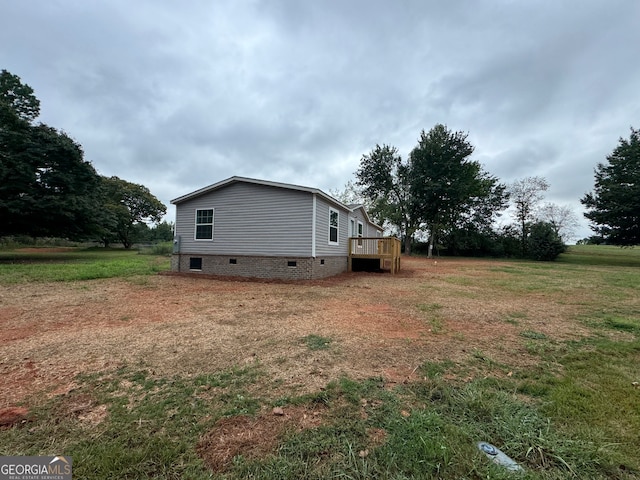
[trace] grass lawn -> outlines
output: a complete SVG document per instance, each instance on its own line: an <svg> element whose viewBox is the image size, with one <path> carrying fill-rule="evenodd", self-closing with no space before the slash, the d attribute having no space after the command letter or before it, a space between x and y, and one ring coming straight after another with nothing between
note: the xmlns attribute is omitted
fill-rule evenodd
<svg viewBox="0 0 640 480"><path fill-rule="evenodd" d="M72 455L75 478L300 479L490 479L640 478L640 250L576 245L554 263L460 259L404 259L400 275L353 274L317 283L277 284L209 280L154 275L168 268L168 258L123 251L87 250L0 252L0 373L9 385L1 392L9 398L0 407L25 411L19 421L0 428L1 455ZM494 444L518 462L524 469L516 474L492 463L476 447L481 440ZM50 337L53 333L71 338L73 349ZM48 385L45 372L58 374L62 382Z"/></svg>
<svg viewBox="0 0 640 480"><path fill-rule="evenodd" d="M34 248L0 250L0 284L11 284L31 282L76 281L104 278L123 277L152 274L169 269L169 261L168 256L140 255L137 250L68 247L54 248Z"/></svg>

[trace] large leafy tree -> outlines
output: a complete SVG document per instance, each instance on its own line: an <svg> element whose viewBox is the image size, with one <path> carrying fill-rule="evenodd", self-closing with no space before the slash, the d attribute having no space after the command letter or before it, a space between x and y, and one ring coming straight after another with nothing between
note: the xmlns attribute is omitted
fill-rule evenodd
<svg viewBox="0 0 640 480"><path fill-rule="evenodd" d="M39 115L40 107L40 102L36 97L32 88L28 85L22 83L20 77L9 72L3 69L0 73L0 109L5 109L21 120L31 124Z"/></svg>
<svg viewBox="0 0 640 480"><path fill-rule="evenodd" d="M426 228L430 234L430 254L433 247L435 236L473 225L478 230L484 230L491 225L496 215L505 207L506 197L505 186L484 171L479 163L469 159L474 147L467 141L467 135L461 132L452 132L439 123L428 132L422 131L417 146L413 149L407 162L403 162L395 147L378 145L369 153L362 157L359 169L356 173L357 183L362 189L363 195L373 203L374 218L379 222L384 221L396 227L405 240L405 252L409 253L414 234Z"/></svg>
<svg viewBox="0 0 640 480"><path fill-rule="evenodd" d="M640 130L631 128L630 139L620 138L618 145L607 158L607 163L598 163L595 172L595 180L594 191L586 194L580 201L588 209L584 216L590 220L592 230L610 244L625 246L640 245Z"/></svg>
<svg viewBox="0 0 640 480"><path fill-rule="evenodd" d="M474 252L481 253L491 249L489 245L497 234L494 230L495 222L508 205L508 196L506 185L498 182L496 178L482 171L477 178L476 190L460 208L458 214L453 217L451 223L443 228L441 240L451 255L460 252L470 253Z"/></svg>
<svg viewBox="0 0 640 480"><path fill-rule="evenodd" d="M356 173L356 184L361 188L361 192L371 206L370 213L377 222L381 224L385 223L391 225L405 241L405 253L410 254L412 237L421 224L415 202L411 195L411 178L408 165L403 162L396 147L385 145L376 145L371 152L362 156L360 163L360 167Z"/></svg>
<svg viewBox="0 0 640 480"><path fill-rule="evenodd" d="M0 235L23 234L35 236L56 236L77 239L86 238L94 228L93 218L97 205L96 189L98 184L98 176L91 163L84 160L82 148L66 134L44 124L32 124L39 112L39 102L28 85L23 85L18 77L4 70L0 74L0 219Z"/></svg>
<svg viewBox="0 0 640 480"><path fill-rule="evenodd" d="M436 236L472 220L492 218L495 213L504 208L505 197L505 187L498 183L497 179L484 172L479 162L469 159L475 149L468 140L468 135L462 132L453 132L441 124L437 124L428 132L422 131L417 146L411 151L408 168L410 175L410 194L420 213L420 219L429 229L429 255L431 255Z"/></svg>
<svg viewBox="0 0 640 480"><path fill-rule="evenodd" d="M122 243L125 248L130 248L138 239L145 229L146 223L159 223L166 212L166 206L151 193L148 188L142 185L129 182L114 176L101 178L101 192L103 209L100 215L101 228L99 236L101 241L107 246L112 242L117 241Z"/></svg>

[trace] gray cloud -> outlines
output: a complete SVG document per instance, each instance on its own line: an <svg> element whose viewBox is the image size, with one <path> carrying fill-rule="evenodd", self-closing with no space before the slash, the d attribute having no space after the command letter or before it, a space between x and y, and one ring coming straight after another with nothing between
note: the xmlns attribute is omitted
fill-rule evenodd
<svg viewBox="0 0 640 480"><path fill-rule="evenodd" d="M542 175L552 184L546 200L580 207L578 199L593 186L593 168L616 146L618 137L628 135L629 125L638 126L640 66L635 60L640 42L640 5L634 0L526 3L503 0L453 3L414 1L392 3L375 0L304 2L289 0L204 1L176 2L147 0L92 3L73 0L10 2L3 7L3 21L1 65L33 87L42 105L41 121L66 131L84 146L86 156L103 175L115 175L148 186L163 202L234 174L314 186L327 190L341 188L357 169L359 158L377 143L393 144L407 157L422 130L443 122L453 129L468 132L478 158L489 172L508 182L527 176Z"/></svg>

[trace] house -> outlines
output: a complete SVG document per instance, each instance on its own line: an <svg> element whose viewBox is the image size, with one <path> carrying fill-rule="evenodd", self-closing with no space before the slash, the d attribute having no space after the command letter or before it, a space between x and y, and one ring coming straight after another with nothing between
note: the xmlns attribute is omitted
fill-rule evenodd
<svg viewBox="0 0 640 480"><path fill-rule="evenodd" d="M350 265L351 236L356 239L354 248L365 249L365 239L383 239L383 229L370 220L362 205L346 205L316 188L241 177L232 177L170 201L176 206L175 238L172 271L234 276L288 279L315 279L335 275L347 270Z"/></svg>

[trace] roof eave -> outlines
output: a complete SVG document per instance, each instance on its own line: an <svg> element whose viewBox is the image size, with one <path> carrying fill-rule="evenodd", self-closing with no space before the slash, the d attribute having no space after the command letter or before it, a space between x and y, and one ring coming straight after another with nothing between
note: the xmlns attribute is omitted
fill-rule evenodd
<svg viewBox="0 0 640 480"><path fill-rule="evenodd" d="M176 205L224 187L233 183L241 182L287 189L305 192L318 195L322 197L326 200L348 211L352 209L336 199L316 188L284 183L237 176L234 176L227 179L202 188L188 194L176 198L170 201L170 203Z"/></svg>

